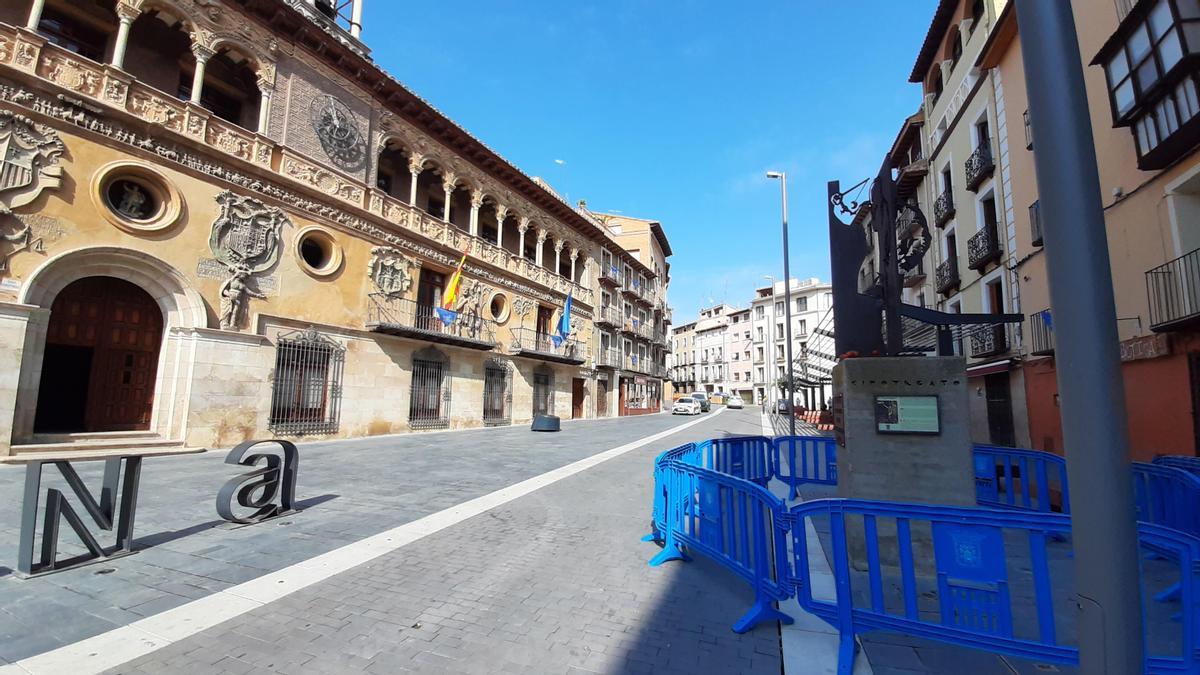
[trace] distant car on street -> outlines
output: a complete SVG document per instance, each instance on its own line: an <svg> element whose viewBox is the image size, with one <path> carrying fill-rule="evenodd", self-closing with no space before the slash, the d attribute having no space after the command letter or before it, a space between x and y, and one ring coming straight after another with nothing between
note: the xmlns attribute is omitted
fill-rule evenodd
<svg viewBox="0 0 1200 675"><path fill-rule="evenodd" d="M677 399L672 408L672 415L677 414L696 415L701 414L702 410L700 402L694 398L688 397Z"/></svg>
<svg viewBox="0 0 1200 675"><path fill-rule="evenodd" d="M711 403L707 393L703 392L693 392L690 397L698 402L702 412L709 412L711 408Z"/></svg>
<svg viewBox="0 0 1200 675"><path fill-rule="evenodd" d="M779 414L790 414L792 410L791 402L785 399L781 399L777 401L776 408L776 412Z"/></svg>
<svg viewBox="0 0 1200 675"><path fill-rule="evenodd" d="M744 401L739 397L735 396L728 399L726 406L731 409L744 409Z"/></svg>

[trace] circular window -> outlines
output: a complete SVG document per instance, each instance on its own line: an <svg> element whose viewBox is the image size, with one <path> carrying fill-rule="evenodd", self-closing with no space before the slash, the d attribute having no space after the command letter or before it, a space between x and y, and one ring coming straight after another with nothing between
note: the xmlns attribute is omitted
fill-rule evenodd
<svg viewBox="0 0 1200 675"><path fill-rule="evenodd" d="M337 244L332 234L325 230L314 226L303 229L297 233L295 249L296 258L300 264L308 273L319 276L325 276L332 275L340 268L342 260L342 250Z"/></svg>
<svg viewBox="0 0 1200 675"><path fill-rule="evenodd" d="M510 307L508 299L503 293L497 292L491 296L488 306L490 318L497 322L502 322L506 321L510 313Z"/></svg>
<svg viewBox="0 0 1200 675"><path fill-rule="evenodd" d="M157 169L146 163L125 161L108 164L95 173L92 182L92 197L98 210L114 225L131 233L144 234L163 230L178 222L182 214L183 206L182 195Z"/></svg>

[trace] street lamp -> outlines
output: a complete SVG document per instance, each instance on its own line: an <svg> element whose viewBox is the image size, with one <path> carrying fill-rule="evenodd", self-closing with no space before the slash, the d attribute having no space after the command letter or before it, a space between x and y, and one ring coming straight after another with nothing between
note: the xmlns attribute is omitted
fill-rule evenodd
<svg viewBox="0 0 1200 675"><path fill-rule="evenodd" d="M781 180L782 208L782 225L785 309L785 330L786 338L785 351L787 362L787 371L788 411L790 435L795 437L795 422L793 389L795 383L793 370L792 355L792 333L791 310L789 251L788 240L787 196L786 172L778 171L768 171L766 177Z"/></svg>

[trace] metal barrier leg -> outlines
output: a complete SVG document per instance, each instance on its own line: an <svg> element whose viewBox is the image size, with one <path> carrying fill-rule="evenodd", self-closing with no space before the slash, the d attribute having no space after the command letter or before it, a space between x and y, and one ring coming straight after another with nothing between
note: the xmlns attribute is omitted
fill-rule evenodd
<svg viewBox="0 0 1200 675"><path fill-rule="evenodd" d="M745 633L754 628L760 623L774 621L778 621L786 625L794 623L793 618L774 607L774 602L768 598L758 598L751 609L733 625L733 632L740 634Z"/></svg>
<svg viewBox="0 0 1200 675"><path fill-rule="evenodd" d="M839 646L838 671L838 675L852 675L856 653L856 642L854 634L841 633L840 637Z"/></svg>
<svg viewBox="0 0 1200 675"><path fill-rule="evenodd" d="M655 567L667 562L675 560L681 560L689 563L691 559L669 536L664 543L664 549L652 558L648 564L653 567Z"/></svg>

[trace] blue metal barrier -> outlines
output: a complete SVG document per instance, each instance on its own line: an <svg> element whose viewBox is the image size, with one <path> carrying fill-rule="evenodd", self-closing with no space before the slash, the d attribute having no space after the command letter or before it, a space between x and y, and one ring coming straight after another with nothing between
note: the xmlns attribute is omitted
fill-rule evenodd
<svg viewBox="0 0 1200 675"><path fill-rule="evenodd" d="M836 442L834 438L821 436L779 436L774 439L772 457L772 473L779 480L789 486L788 501L796 498L799 486L807 483L812 484L837 485L837 465Z"/></svg>
<svg viewBox="0 0 1200 675"><path fill-rule="evenodd" d="M807 501L790 509L794 573L793 590L801 607L834 625L840 631L839 675L850 675L854 662L854 635L873 630L893 631L939 641L1038 661L1072 665L1078 664L1078 649L1059 638L1048 547L1057 546L1048 535L1070 536L1069 516L1043 512L932 506L840 499ZM1183 604L1181 648L1178 655L1147 655L1147 673L1200 673L1200 539L1150 522L1138 524L1142 545L1166 551L1181 571L1179 585ZM813 597L805 518L828 519L832 545L835 598ZM1036 621L1014 624L1013 583L1030 586ZM924 590L914 560L932 563L936 587ZM862 554L855 559L858 581L851 569L850 529L862 543ZM914 558L914 546L932 547L932 557ZM914 541L913 532L928 533L931 543ZM881 549L880 532L888 533L888 551ZM1010 577L1009 564L1018 560L1018 576Z"/></svg>
<svg viewBox="0 0 1200 675"><path fill-rule="evenodd" d="M1070 557L1070 516L1051 512L1051 485L1059 481L1064 511L1070 507L1062 458L1036 451L980 446L975 449L977 486L979 501L992 500L999 508L961 508L840 499L819 500L788 507L763 486L774 476L792 489L804 482L836 483L836 456L830 439L739 437L685 444L656 457L652 539L664 547L650 562L652 566L702 553L741 577L755 589L755 605L732 626L740 634L765 621L793 622L774 603L795 595L802 607L832 624L840 631L839 675L852 673L855 634L873 630L895 631L958 645L1051 663L1078 664L1078 650L1058 620L1070 614L1069 597L1050 575ZM1149 646L1163 631L1147 631L1147 673L1200 673L1200 536L1200 478L1162 463L1133 465L1140 545L1160 555L1141 576L1144 597L1165 586L1156 599L1180 601L1179 636L1165 655ZM813 597L807 519L827 521L832 545L835 597ZM1035 620L1026 620L1017 613L1031 607Z"/></svg>
<svg viewBox="0 0 1200 675"><path fill-rule="evenodd" d="M1062 513L1069 513L1069 493L1066 467L1064 458L1047 452L1025 449L983 445L976 445L973 449L974 471L977 503L982 506L1048 512L1055 511L1052 494L1056 488L1060 495L1059 504Z"/></svg>
<svg viewBox="0 0 1200 675"><path fill-rule="evenodd" d="M1194 475L1200 476L1200 457L1190 456L1181 456L1169 455L1155 458L1153 464L1168 466L1180 469L1188 472Z"/></svg>
<svg viewBox="0 0 1200 675"><path fill-rule="evenodd" d="M739 575L754 588L755 604L733 627L734 632L743 633L763 622L777 620L790 625L792 619L776 609L774 603L790 596L782 580L787 577L786 531L777 525L785 509L783 502L766 489L747 480L669 458L664 464L662 473L667 490L663 550L649 562L653 567L672 560L689 560L686 550L703 554Z"/></svg>

